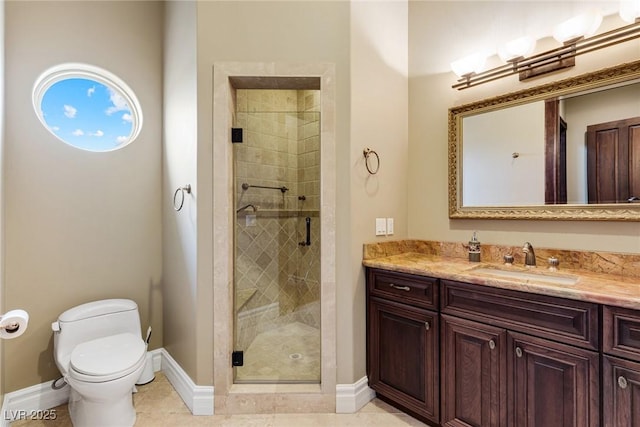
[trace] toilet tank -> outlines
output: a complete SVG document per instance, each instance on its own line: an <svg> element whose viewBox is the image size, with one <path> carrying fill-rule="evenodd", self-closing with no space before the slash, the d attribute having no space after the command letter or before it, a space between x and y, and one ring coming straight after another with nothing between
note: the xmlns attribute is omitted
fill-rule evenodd
<svg viewBox="0 0 640 427"><path fill-rule="evenodd" d="M131 333L141 337L141 327L137 303L131 300L125 299L107 299L83 304L72 308L60 314L57 321L52 326L54 330L54 350L56 363L61 371L66 370L72 350L79 344L87 341L121 333Z"/></svg>

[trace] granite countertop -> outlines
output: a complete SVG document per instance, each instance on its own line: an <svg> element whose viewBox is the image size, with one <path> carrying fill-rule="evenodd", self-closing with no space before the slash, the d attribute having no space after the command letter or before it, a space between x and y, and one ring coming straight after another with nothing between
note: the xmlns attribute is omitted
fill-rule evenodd
<svg viewBox="0 0 640 427"><path fill-rule="evenodd" d="M521 266L507 266L499 263L471 262L459 257L452 257L414 252L404 252L397 254L363 259L363 265L368 267L464 282L480 285L572 299L636 309L640 309L640 278L633 276L614 275L575 269L560 269L556 272L551 272L544 267L539 266L534 269L527 269ZM489 268L526 273L531 273L537 277L507 278L476 272L480 268ZM562 284L545 281L544 275L562 276L578 279L572 284ZM540 280L536 279L539 274Z"/></svg>

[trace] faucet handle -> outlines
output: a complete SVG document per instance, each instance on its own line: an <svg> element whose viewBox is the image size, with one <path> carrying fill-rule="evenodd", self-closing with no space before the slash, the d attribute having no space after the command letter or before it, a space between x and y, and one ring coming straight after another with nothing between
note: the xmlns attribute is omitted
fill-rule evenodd
<svg viewBox="0 0 640 427"><path fill-rule="evenodd" d="M509 266L513 265L514 258L513 255L509 254L506 254L503 256L504 264Z"/></svg>
<svg viewBox="0 0 640 427"><path fill-rule="evenodd" d="M559 264L559 259L553 256L548 258L548 262L549 266L548 269L551 271L557 271Z"/></svg>

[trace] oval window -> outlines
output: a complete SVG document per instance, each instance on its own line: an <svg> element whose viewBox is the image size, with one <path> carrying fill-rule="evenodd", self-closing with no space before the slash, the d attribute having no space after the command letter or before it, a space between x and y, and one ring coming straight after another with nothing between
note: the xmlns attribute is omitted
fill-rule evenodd
<svg viewBox="0 0 640 427"><path fill-rule="evenodd" d="M138 135L142 125L142 113L135 94L123 81L111 73L100 68L84 64L64 64L49 69L40 76L34 85L33 98L34 108L42 124L56 137L67 144L80 149L96 152L104 152L116 150L130 144Z"/></svg>

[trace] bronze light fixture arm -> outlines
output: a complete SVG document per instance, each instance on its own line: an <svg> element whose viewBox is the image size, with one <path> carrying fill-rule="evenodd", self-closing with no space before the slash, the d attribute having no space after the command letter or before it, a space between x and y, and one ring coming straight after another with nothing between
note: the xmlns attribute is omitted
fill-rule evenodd
<svg viewBox="0 0 640 427"><path fill-rule="evenodd" d="M566 42L563 46L540 53L526 58L517 58L506 64L478 73L473 73L463 76L451 87L461 90L500 79L518 73L520 81L537 76L562 69L571 67L575 65L575 57L581 55L629 41L640 38L640 22L636 21L635 23L587 38L581 38Z"/></svg>

